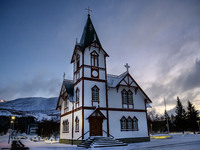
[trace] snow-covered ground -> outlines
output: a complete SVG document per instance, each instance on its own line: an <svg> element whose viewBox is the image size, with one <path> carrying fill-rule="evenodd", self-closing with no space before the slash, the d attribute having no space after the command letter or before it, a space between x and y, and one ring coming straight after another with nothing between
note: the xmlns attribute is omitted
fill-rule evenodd
<svg viewBox="0 0 200 150"><path fill-rule="evenodd" d="M181 150L179 149L186 150L199 150L200 148L200 134L183 134L185 135L179 134L171 134L172 138L170 139L151 139L151 142L137 143L129 144L128 146L118 147L91 148L91 150L93 149L98 150L104 149L105 150L155 150ZM51 144L50 142L35 142L31 141L28 139L24 140L21 140L23 144L31 150L45 150L50 149L55 150L59 149L60 150L82 150L86 148L81 148L74 145L62 144L56 142ZM10 148L12 143L8 144L8 135L3 135L5 136L0 136L0 148Z"/></svg>

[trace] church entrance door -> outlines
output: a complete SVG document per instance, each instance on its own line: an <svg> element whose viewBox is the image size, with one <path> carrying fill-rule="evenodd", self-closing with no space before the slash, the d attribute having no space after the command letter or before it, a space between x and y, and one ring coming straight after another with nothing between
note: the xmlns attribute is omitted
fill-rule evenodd
<svg viewBox="0 0 200 150"><path fill-rule="evenodd" d="M90 125L90 136L102 136L102 126L103 118L98 116L94 116L89 119Z"/></svg>

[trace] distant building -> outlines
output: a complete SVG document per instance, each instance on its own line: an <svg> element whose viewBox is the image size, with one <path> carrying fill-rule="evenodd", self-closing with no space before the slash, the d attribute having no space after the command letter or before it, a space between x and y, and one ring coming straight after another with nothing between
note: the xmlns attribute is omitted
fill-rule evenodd
<svg viewBox="0 0 200 150"><path fill-rule="evenodd" d="M149 141L150 139L147 121L147 110L146 105L152 101L149 98L129 73L128 68L130 67L126 64L127 71L119 75L113 75L107 74L106 59L109 56L102 46L96 32L89 15L81 38L80 43L76 43L72 57L71 62L73 65L73 80L64 79L58 100L57 109L61 110L60 129L60 142L71 143L71 139L78 140L84 140L91 136L111 136L124 142L130 142Z"/></svg>

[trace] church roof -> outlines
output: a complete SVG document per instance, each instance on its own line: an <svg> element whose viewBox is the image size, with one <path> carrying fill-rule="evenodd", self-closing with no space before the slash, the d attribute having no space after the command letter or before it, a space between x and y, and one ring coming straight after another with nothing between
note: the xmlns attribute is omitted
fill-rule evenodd
<svg viewBox="0 0 200 150"><path fill-rule="evenodd" d="M84 28L82 36L80 42L81 47L85 48L86 47L90 45L93 41L96 41L99 46L101 47L101 44L98 37L94 27L90 18L90 16L88 13L88 18Z"/></svg>
<svg viewBox="0 0 200 150"><path fill-rule="evenodd" d="M107 74L107 85L110 87L116 87L121 80L126 76L128 72L127 71L118 76L116 75Z"/></svg>
<svg viewBox="0 0 200 150"><path fill-rule="evenodd" d="M65 88L68 95L69 100L72 102L73 102L74 89L74 85L73 80L69 80L65 79L63 80L63 84Z"/></svg>
<svg viewBox="0 0 200 150"><path fill-rule="evenodd" d="M61 107L61 103L62 103L63 96L65 92L62 91L66 91L67 92L67 96L70 102L72 102L75 100L73 98L74 94L74 90L73 85L74 87L73 80L70 80L64 79L63 82L60 93L58 100L57 106L56 109L60 109L58 108Z"/></svg>

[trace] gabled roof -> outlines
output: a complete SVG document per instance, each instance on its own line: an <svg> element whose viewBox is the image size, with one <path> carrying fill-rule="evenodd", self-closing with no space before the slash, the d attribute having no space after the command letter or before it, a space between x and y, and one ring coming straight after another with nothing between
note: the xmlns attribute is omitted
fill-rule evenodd
<svg viewBox="0 0 200 150"><path fill-rule="evenodd" d="M107 85L110 87L116 87L121 80L127 75L127 72L125 72L120 75L119 76L115 75L107 74Z"/></svg>
<svg viewBox="0 0 200 150"><path fill-rule="evenodd" d="M108 87L115 88L117 88L122 85L124 86L128 86L135 87L137 92L138 87L142 93L143 93L146 98L147 102L149 103L153 102L150 99L142 89L133 78L127 71L118 76L116 75L112 75L108 74L107 77L107 83ZM125 78L129 78L127 82L125 79Z"/></svg>
<svg viewBox="0 0 200 150"><path fill-rule="evenodd" d="M88 116L87 119L90 119L92 117L102 117L100 118L106 119L106 118L101 111L97 108L96 108L93 113Z"/></svg>
<svg viewBox="0 0 200 150"><path fill-rule="evenodd" d="M94 27L90 18L90 15L88 15L88 18L84 28L82 36L80 42L81 46L84 48L91 44L93 41L96 41L101 48L101 44L98 37Z"/></svg>
<svg viewBox="0 0 200 150"><path fill-rule="evenodd" d="M74 93L74 85L73 80L70 80L64 79L62 84L60 94L58 100L58 101L56 109L59 109L57 108L61 107L62 99L61 101L61 97L63 100L63 96L65 96L65 93L67 93L67 97L71 103L72 102L75 100L73 99ZM65 92L63 92L64 90Z"/></svg>

